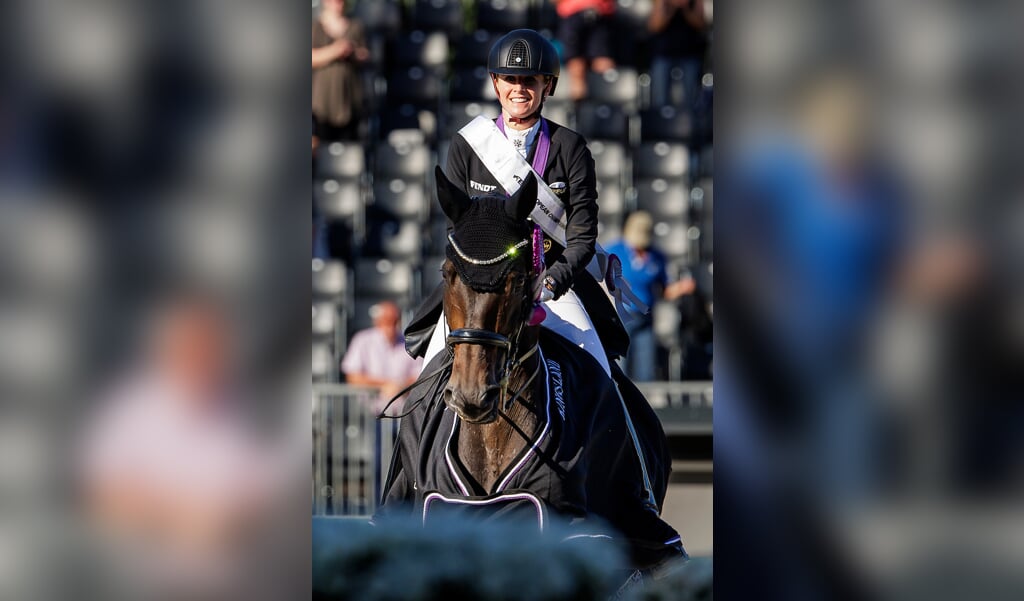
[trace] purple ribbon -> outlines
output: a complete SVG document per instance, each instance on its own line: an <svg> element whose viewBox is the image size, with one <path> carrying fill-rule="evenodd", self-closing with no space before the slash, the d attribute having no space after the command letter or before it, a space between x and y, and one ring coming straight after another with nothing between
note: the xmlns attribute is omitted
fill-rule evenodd
<svg viewBox="0 0 1024 601"><path fill-rule="evenodd" d="M546 119L541 118L537 141L537 147L532 165L533 168L542 178L543 176L550 149L551 142ZM505 126L504 121L500 115L496 120L497 128L505 135Z"/></svg>

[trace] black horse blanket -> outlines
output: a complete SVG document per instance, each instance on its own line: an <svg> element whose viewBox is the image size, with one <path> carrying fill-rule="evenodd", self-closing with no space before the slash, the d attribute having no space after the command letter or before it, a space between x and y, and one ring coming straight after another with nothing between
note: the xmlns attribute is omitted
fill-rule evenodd
<svg viewBox="0 0 1024 601"><path fill-rule="evenodd" d="M582 535L606 535L599 522L607 523L628 540L634 564L644 568L672 558L685 557L678 533L659 517L671 466L667 445L659 420L635 386L624 377L611 381L592 357L551 332L542 329L539 355L542 365L538 375L547 385L539 401L544 417L533 440L503 474L492 491L476 490L457 459L457 440L461 419L442 402L440 393L447 381L447 372L431 384L422 384L412 391L406 405L421 401L402 422L382 505L373 519L413 514L427 523L437 515L453 513L487 519L512 515L527 516L541 528L554 519L568 523ZM641 444L654 494L648 496L636 449L623 416L626 405ZM433 372L444 358L442 353L424 372Z"/></svg>

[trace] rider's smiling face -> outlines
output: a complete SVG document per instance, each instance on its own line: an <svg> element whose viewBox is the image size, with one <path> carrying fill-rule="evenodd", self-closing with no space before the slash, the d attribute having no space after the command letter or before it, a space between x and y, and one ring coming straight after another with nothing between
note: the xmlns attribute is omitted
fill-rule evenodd
<svg viewBox="0 0 1024 601"><path fill-rule="evenodd" d="M511 120L521 120L535 114L541 105L546 82L544 77L536 75L496 75L495 85L499 101L506 117Z"/></svg>

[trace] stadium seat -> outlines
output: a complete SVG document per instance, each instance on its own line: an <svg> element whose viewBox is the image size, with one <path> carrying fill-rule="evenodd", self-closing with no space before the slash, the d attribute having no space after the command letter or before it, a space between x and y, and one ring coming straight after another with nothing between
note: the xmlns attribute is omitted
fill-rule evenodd
<svg viewBox="0 0 1024 601"><path fill-rule="evenodd" d="M445 65L448 58L448 38L446 34L440 31L426 32L418 30L403 36L399 36L393 43L393 55L395 67L404 67L417 66L427 69L437 70Z"/></svg>
<svg viewBox="0 0 1024 601"><path fill-rule="evenodd" d="M647 49L651 35L648 29L648 21L653 8L653 0L620 0L616 4L615 25L616 41L613 49L617 61L622 65L638 65L645 64L648 54Z"/></svg>
<svg viewBox="0 0 1024 601"><path fill-rule="evenodd" d="M443 139L438 142L437 162L443 170L447 168L447 162L450 146L450 138ZM432 204L432 201L428 201L428 204Z"/></svg>
<svg viewBox="0 0 1024 601"><path fill-rule="evenodd" d="M598 227L598 243L606 246L622 238L622 228L620 223L610 223L602 219Z"/></svg>
<svg viewBox="0 0 1024 601"><path fill-rule="evenodd" d="M428 213L428 202L422 181L394 178L377 180L373 187L372 203L378 207L401 219L423 221Z"/></svg>
<svg viewBox="0 0 1024 601"><path fill-rule="evenodd" d="M658 248L670 259L690 258L690 252L693 242L689 237L692 233L690 225L683 219L660 221L656 220L653 233L653 245Z"/></svg>
<svg viewBox="0 0 1024 601"><path fill-rule="evenodd" d="M496 119L500 113L500 106L495 102L457 102L450 105L444 120L443 131L444 138L449 139L477 116L482 115L490 119Z"/></svg>
<svg viewBox="0 0 1024 601"><path fill-rule="evenodd" d="M482 29L478 29L471 34L462 37L455 45L453 59L454 64L460 67L473 67L486 65L490 49L493 44L498 38L500 34Z"/></svg>
<svg viewBox="0 0 1024 601"><path fill-rule="evenodd" d="M378 138L393 143L400 140L405 144L417 143L422 144L433 140L437 132L437 114L434 110L409 103L404 103L397 106L387 106L381 112L378 130Z"/></svg>
<svg viewBox="0 0 1024 601"><path fill-rule="evenodd" d="M387 95L388 103L392 105L410 104L435 110L441 95L443 80L437 73L420 66L412 66L405 68L396 69L387 76Z"/></svg>
<svg viewBox="0 0 1024 601"><path fill-rule="evenodd" d="M658 343L667 348L677 348L680 344L681 316L677 305L672 301L658 300L651 309L652 313L653 330Z"/></svg>
<svg viewBox="0 0 1024 601"><path fill-rule="evenodd" d="M616 15L625 25L637 30L647 30L647 24L653 9L653 0L618 0L616 10Z"/></svg>
<svg viewBox="0 0 1024 601"><path fill-rule="evenodd" d="M438 204L435 201L432 207L432 215L429 227L429 247L427 251L429 255L444 255L447 244L447 219L443 214Z"/></svg>
<svg viewBox="0 0 1024 601"><path fill-rule="evenodd" d="M603 73L587 72L587 79L588 94L586 100L595 103L605 103L620 106L628 111L636 109L638 94L638 74L636 70L628 67L620 67L615 69L611 69Z"/></svg>
<svg viewBox="0 0 1024 601"><path fill-rule="evenodd" d="M356 261L354 267L354 273L355 293L357 298L369 296L394 299L407 298L412 289L413 281L412 265L405 262L397 262L386 259L370 259L364 258Z"/></svg>
<svg viewBox="0 0 1024 601"><path fill-rule="evenodd" d="M323 342L314 342L312 345L312 365L311 369L313 382L318 383L332 382L337 381L337 376L339 369L335 364L336 360L327 343Z"/></svg>
<svg viewBox="0 0 1024 601"><path fill-rule="evenodd" d="M710 219L713 214L714 203L713 202L713 180L710 178L701 178L691 192L691 203L697 212L701 215L702 219Z"/></svg>
<svg viewBox="0 0 1024 601"><path fill-rule="evenodd" d="M689 191L684 182L659 178L638 180L635 184L637 209L648 211L655 221L663 219L687 219L689 206Z"/></svg>
<svg viewBox="0 0 1024 601"><path fill-rule="evenodd" d="M331 302L317 302L312 305L312 333L314 340L318 340L330 343L334 341L335 334L339 324L338 306Z"/></svg>
<svg viewBox="0 0 1024 601"><path fill-rule="evenodd" d="M625 204L625 198L622 187L621 180L616 178L608 180L602 179L597 180L598 203L599 209L599 218L601 222L616 223L621 223L624 214L626 209Z"/></svg>
<svg viewBox="0 0 1024 601"><path fill-rule="evenodd" d="M640 117L641 142L665 141L684 142L691 141L693 134L693 126L691 118L686 112L677 110L671 106L658 107L641 112Z"/></svg>
<svg viewBox="0 0 1024 601"><path fill-rule="evenodd" d="M687 147L680 143L656 142L641 143L634 151L633 155L635 176L639 178L659 178L681 180L689 173L689 153Z"/></svg>
<svg viewBox="0 0 1024 601"><path fill-rule="evenodd" d="M421 298L425 297L431 293L434 289L442 280L441 267L446 259L445 255L432 255L425 258L420 268L421 274Z"/></svg>
<svg viewBox="0 0 1024 601"><path fill-rule="evenodd" d="M623 143L628 140L629 128L629 119L626 113L619 107L609 104L598 104L586 101L580 104L576 112L575 129L589 140L609 140Z"/></svg>
<svg viewBox="0 0 1024 601"><path fill-rule="evenodd" d="M543 116L550 121L565 126L570 126L573 112L573 101L562 99L556 97L552 97L545 100L542 110Z"/></svg>
<svg viewBox="0 0 1024 601"><path fill-rule="evenodd" d="M515 29L530 27L530 0L485 0L476 3L477 18L475 27L495 31L509 31Z"/></svg>
<svg viewBox="0 0 1024 601"><path fill-rule="evenodd" d="M709 145L702 148L699 155L698 166L698 175L701 177L713 177L713 147Z"/></svg>
<svg viewBox="0 0 1024 601"><path fill-rule="evenodd" d="M346 266L341 262L333 260L312 259L312 291L314 299L342 303L348 287L347 282L348 278Z"/></svg>
<svg viewBox="0 0 1024 601"><path fill-rule="evenodd" d="M399 2L392 0L376 0L372 1L363 1L355 3L352 13L353 18L357 19L362 23L368 34L381 34L387 37L393 37L398 33L401 27L401 11Z"/></svg>
<svg viewBox="0 0 1024 601"><path fill-rule="evenodd" d="M365 155L363 146L353 142L333 142L318 147L315 154L316 175L320 178L327 179L358 179L366 173Z"/></svg>
<svg viewBox="0 0 1024 601"><path fill-rule="evenodd" d="M352 222L362 210L364 205L364 197L361 185L358 181L329 179L314 182L313 192L316 205L327 221L343 221Z"/></svg>
<svg viewBox="0 0 1024 601"><path fill-rule="evenodd" d="M450 81L449 96L452 101L482 101L486 100L495 101L493 86L485 66L478 66L471 68L460 68L456 69Z"/></svg>
<svg viewBox="0 0 1024 601"><path fill-rule="evenodd" d="M397 261L404 261L415 263L419 261L423 251L424 237L421 224L414 220L400 220L381 224L380 231L380 246L385 258Z"/></svg>
<svg viewBox="0 0 1024 601"><path fill-rule="evenodd" d="M588 145L595 163L595 172L599 180L623 179L628 167L624 144L609 141L596 140Z"/></svg>
<svg viewBox="0 0 1024 601"><path fill-rule="evenodd" d="M377 179L384 178L398 178L423 181L433 166L429 149L426 145L418 144L403 144L381 143L377 144L374 171Z"/></svg>
<svg viewBox="0 0 1024 601"><path fill-rule="evenodd" d="M434 32L442 32L455 39L462 34L464 19L462 3L458 1L446 0L415 0L410 13L412 27L417 29Z"/></svg>
<svg viewBox="0 0 1024 601"><path fill-rule="evenodd" d="M699 241L699 248L700 250L699 259L703 261L709 261L714 257L713 248L713 242L714 230L712 221L702 221L699 227L701 234Z"/></svg>

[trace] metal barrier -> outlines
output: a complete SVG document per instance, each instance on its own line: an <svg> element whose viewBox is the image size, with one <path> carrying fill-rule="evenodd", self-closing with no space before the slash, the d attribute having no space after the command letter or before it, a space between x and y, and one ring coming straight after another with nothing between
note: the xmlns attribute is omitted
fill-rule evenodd
<svg viewBox="0 0 1024 601"><path fill-rule="evenodd" d="M702 407L710 409L713 404L713 381L671 381L637 382L636 385L654 409L668 409Z"/></svg>
<svg viewBox="0 0 1024 601"><path fill-rule="evenodd" d="M313 422L313 464L312 493L313 515L371 515L379 503L389 468L398 431L398 420L377 420L371 406L377 394L376 389L339 384L314 384L312 400Z"/></svg>
<svg viewBox="0 0 1024 601"><path fill-rule="evenodd" d="M313 422L312 495L313 515L370 515L377 508L385 484L398 432L399 420L377 420L371 407L377 389L340 384L314 384L312 400ZM710 421L713 391L711 381L691 382L647 382L636 384L663 420L667 433L711 430Z"/></svg>

